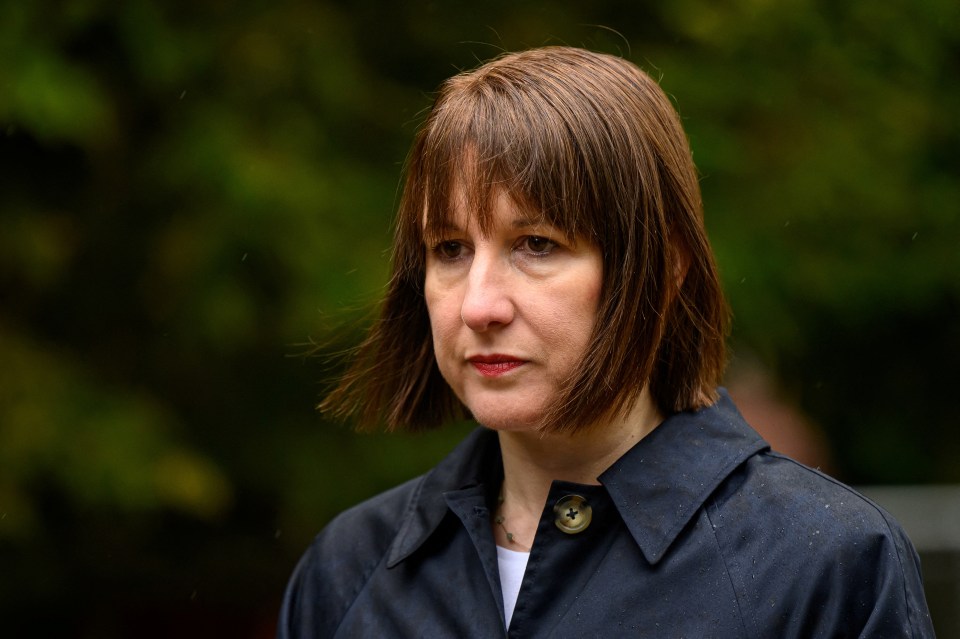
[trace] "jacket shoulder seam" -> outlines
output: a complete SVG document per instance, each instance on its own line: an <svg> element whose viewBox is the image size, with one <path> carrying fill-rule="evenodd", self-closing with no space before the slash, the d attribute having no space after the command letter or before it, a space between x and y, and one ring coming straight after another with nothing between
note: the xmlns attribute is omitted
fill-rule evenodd
<svg viewBox="0 0 960 639"><path fill-rule="evenodd" d="M904 564L903 548L898 535L891 525L889 515L877 504L851 487L816 469L811 468L791 458L773 451L768 451L767 454L792 464L807 472L812 473L826 480L838 488L857 498L864 504L876 511L882 520L888 538L896 551L898 572L897 577L911 634L922 636L918 620L910 604L910 599Z"/></svg>
<svg viewBox="0 0 960 639"><path fill-rule="evenodd" d="M708 506L703 508L703 512L711 529L711 533L728 579L732 588L742 629L745 637L752 637L746 623L746 617L743 611L744 602L741 601L741 591L736 582L724 551L716 532L716 528L710 515L709 510L710 506L717 508L716 504L711 500Z"/></svg>

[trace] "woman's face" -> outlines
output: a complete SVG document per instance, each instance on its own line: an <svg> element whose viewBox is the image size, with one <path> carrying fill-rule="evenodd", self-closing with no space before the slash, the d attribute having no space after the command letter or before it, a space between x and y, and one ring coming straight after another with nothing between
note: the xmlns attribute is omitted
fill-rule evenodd
<svg viewBox="0 0 960 639"><path fill-rule="evenodd" d="M523 430L536 426L546 407L554 400L563 382L583 364L583 357L595 324L602 283L602 258L598 247L584 240L571 244L559 230L525 214L504 192L496 200L490 234L482 237L470 213L458 206L440 243L426 247L425 297L431 324L435 355L443 377L481 425L500 430Z"/></svg>

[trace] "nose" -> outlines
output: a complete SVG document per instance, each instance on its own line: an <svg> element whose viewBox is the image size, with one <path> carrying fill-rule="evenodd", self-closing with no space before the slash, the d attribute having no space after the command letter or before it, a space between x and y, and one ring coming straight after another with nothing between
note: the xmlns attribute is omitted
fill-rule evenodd
<svg viewBox="0 0 960 639"><path fill-rule="evenodd" d="M495 255L485 254L479 251L474 256L466 280L466 285L461 307L461 318L465 325L475 332L483 332L508 324L513 320L515 311L510 274L511 270L509 265L504 263Z"/></svg>

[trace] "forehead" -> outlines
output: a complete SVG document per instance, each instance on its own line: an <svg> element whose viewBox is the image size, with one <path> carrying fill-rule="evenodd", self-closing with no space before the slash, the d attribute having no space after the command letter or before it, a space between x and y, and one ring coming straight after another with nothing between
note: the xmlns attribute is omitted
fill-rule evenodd
<svg viewBox="0 0 960 639"><path fill-rule="evenodd" d="M478 91L455 84L450 86L437 102L415 145L408 182L415 192L408 214L430 241L452 224L473 223L481 233L489 233L496 203L505 195L522 215L550 225L570 238L587 237L596 240L601 225L591 211L596 189L585 189L587 167L571 142L571 132L559 115L543 108L535 97L518 95L508 99L496 92Z"/></svg>
<svg viewBox="0 0 960 639"><path fill-rule="evenodd" d="M482 210L463 196L462 190L454 195L441 223L444 228L466 229L476 227L485 233L497 227L523 228L550 224L543 214L517 201L515 197L503 189L490 191L487 198L487 210Z"/></svg>
<svg viewBox="0 0 960 639"><path fill-rule="evenodd" d="M506 228L520 230L541 228L547 226L560 230L572 240L576 235L575 229L570 228L561 220L553 219L531 202L531 198L520 193L510 191L498 184L485 184L469 183L461 179L453 182L450 189L437 189L438 193L426 194L421 220L424 237L427 242L437 241L452 230L459 231L465 230L474 231L483 236L488 236L495 231Z"/></svg>

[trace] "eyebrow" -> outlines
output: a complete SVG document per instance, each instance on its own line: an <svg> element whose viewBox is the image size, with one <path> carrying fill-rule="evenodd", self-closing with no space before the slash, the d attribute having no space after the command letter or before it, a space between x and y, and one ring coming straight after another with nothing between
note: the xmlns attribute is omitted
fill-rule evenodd
<svg viewBox="0 0 960 639"><path fill-rule="evenodd" d="M513 219L509 225L513 228L525 228L539 226L553 226L550 222L542 218L536 218L523 216ZM464 229L458 224L448 219L443 221L440 225L441 228L454 231L461 231Z"/></svg>
<svg viewBox="0 0 960 639"><path fill-rule="evenodd" d="M539 227L548 227L555 230L557 227L543 216L532 216L519 214L509 222L510 227L516 230L533 229ZM448 218L441 222L438 229L441 233L448 232L460 233L464 231L463 227L454 221Z"/></svg>
<svg viewBox="0 0 960 639"><path fill-rule="evenodd" d="M540 226L553 226L550 222L541 217L539 218L528 217L524 216L525 217L518 217L513 220L511 224L512 228L526 228Z"/></svg>

